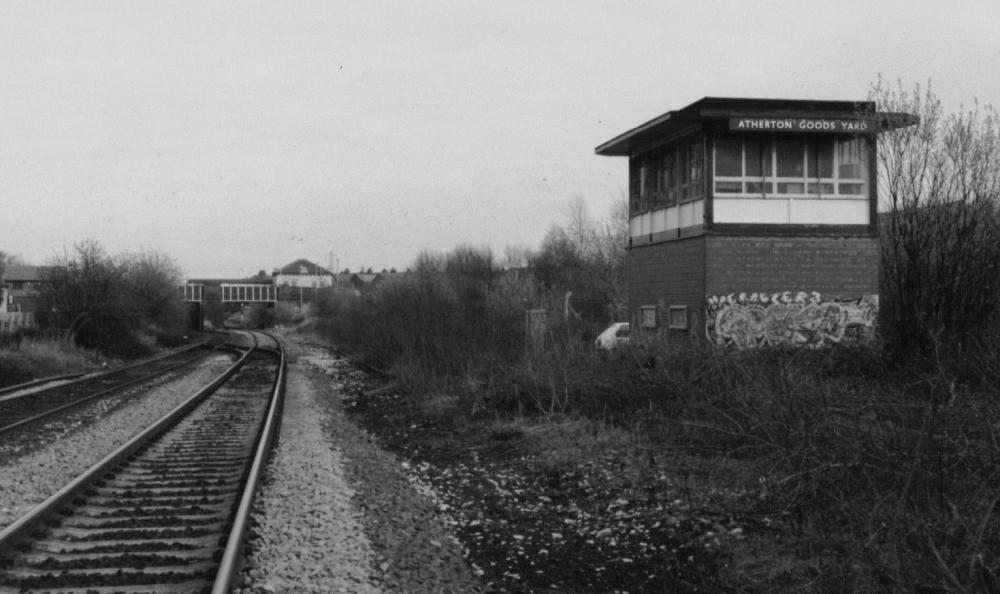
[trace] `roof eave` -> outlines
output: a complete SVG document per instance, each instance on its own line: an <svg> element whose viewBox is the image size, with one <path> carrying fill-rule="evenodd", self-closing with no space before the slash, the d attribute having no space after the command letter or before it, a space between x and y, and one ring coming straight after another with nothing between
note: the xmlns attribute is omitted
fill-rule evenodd
<svg viewBox="0 0 1000 594"><path fill-rule="evenodd" d="M629 156L630 140L643 132L660 125L672 119L675 112L671 111L649 121L623 133L616 137L600 145L595 148L595 153L599 155L608 156Z"/></svg>

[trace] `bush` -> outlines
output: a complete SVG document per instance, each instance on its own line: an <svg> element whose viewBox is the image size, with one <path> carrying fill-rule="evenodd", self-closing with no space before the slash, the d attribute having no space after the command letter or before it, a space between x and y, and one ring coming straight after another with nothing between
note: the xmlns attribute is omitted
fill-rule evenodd
<svg viewBox="0 0 1000 594"><path fill-rule="evenodd" d="M265 329L272 328L276 323L277 315L274 307L269 307L264 304L255 304L249 310L246 315L246 319L244 325L246 328L257 329Z"/></svg>
<svg viewBox="0 0 1000 594"><path fill-rule="evenodd" d="M0 349L0 386L14 385L40 377L47 377L83 371L92 368L96 357L93 353L85 351L76 346L70 340L55 338L39 338L27 337L17 344L9 344Z"/></svg>
<svg viewBox="0 0 1000 594"><path fill-rule="evenodd" d="M994 340L1000 293L1000 225L1000 115L990 106L947 115L931 90L892 88L879 81L872 93L883 110L912 113L920 116L920 124L880 135L878 172L881 202L882 285L880 289L881 327L886 344L899 360L917 357L956 371L967 358L986 351L988 360L1000 353Z"/></svg>
<svg viewBox="0 0 1000 594"><path fill-rule="evenodd" d="M131 358L148 355L161 337L169 341L172 337L183 334L187 324L186 309L176 290L180 282L180 269L168 256L152 251L131 254L126 253L114 258L108 256L99 242L88 240L75 245L75 253L54 261L50 276L52 301L58 325L70 333L82 347L104 351L110 356Z"/></svg>
<svg viewBox="0 0 1000 594"><path fill-rule="evenodd" d="M629 391L645 401L646 416L659 441L702 455L708 465L718 465L732 492L745 492L753 516L769 518L811 552L780 563L772 557L757 566L749 558L734 582L763 589L803 587L817 578L812 569L821 562L838 587L866 591L879 589L914 591L931 585L944 591L983 590L1000 569L1000 522L995 515L995 481L1000 480L1000 460L992 453L1000 423L1000 405L990 392L973 392L957 386L933 371L887 365L879 352L867 350L724 352L700 347L676 350L657 358L656 367L641 366L633 372ZM790 572L780 577L769 573L778 564ZM633 414L642 409L632 396ZM822 557L823 550L837 552L833 557Z"/></svg>

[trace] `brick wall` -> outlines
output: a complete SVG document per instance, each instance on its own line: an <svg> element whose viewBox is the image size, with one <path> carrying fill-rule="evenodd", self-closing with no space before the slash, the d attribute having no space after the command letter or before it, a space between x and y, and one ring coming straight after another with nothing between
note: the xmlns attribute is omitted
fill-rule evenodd
<svg viewBox="0 0 1000 594"><path fill-rule="evenodd" d="M801 237L707 236L705 251L706 272L705 295L725 295L730 293L753 292L773 293L787 291L819 291L824 299L855 298L864 295L878 294L879 288L879 249L877 237Z"/></svg>
<svg viewBox="0 0 1000 594"><path fill-rule="evenodd" d="M662 329L666 328L667 307L674 305L684 305L688 307L689 325L694 330L701 323L705 299L705 236L656 244L631 247L627 256L630 321L637 323L640 306L658 305L658 326Z"/></svg>

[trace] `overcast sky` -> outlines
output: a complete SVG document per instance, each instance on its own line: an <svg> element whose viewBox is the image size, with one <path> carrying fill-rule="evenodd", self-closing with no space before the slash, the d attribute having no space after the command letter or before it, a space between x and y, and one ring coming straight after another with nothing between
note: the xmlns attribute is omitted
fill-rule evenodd
<svg viewBox="0 0 1000 594"><path fill-rule="evenodd" d="M567 202L580 195L594 217L604 217L626 189L626 160L595 156L593 147L641 123L706 96L863 100L879 75L908 86L929 81L950 112L974 101L999 105L1000 3L995 0L934 2L853 0L697 1L560 0L434 1L161 2L0 0L0 249L40 265L84 238L96 238L112 253L150 248L172 255L190 276L233 276L274 269L300 257L344 268L406 268L420 250L445 252L462 243L490 246L499 257L507 245L537 247L550 225L564 221Z"/></svg>

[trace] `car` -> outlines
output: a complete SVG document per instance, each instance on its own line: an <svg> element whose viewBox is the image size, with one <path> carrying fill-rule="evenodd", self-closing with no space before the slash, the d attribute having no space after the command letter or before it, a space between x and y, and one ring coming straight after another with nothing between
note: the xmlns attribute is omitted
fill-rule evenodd
<svg viewBox="0 0 1000 594"><path fill-rule="evenodd" d="M630 327L628 322L618 322L613 324L600 333L595 340L595 347L599 349L608 350L612 350L629 342L629 333Z"/></svg>

